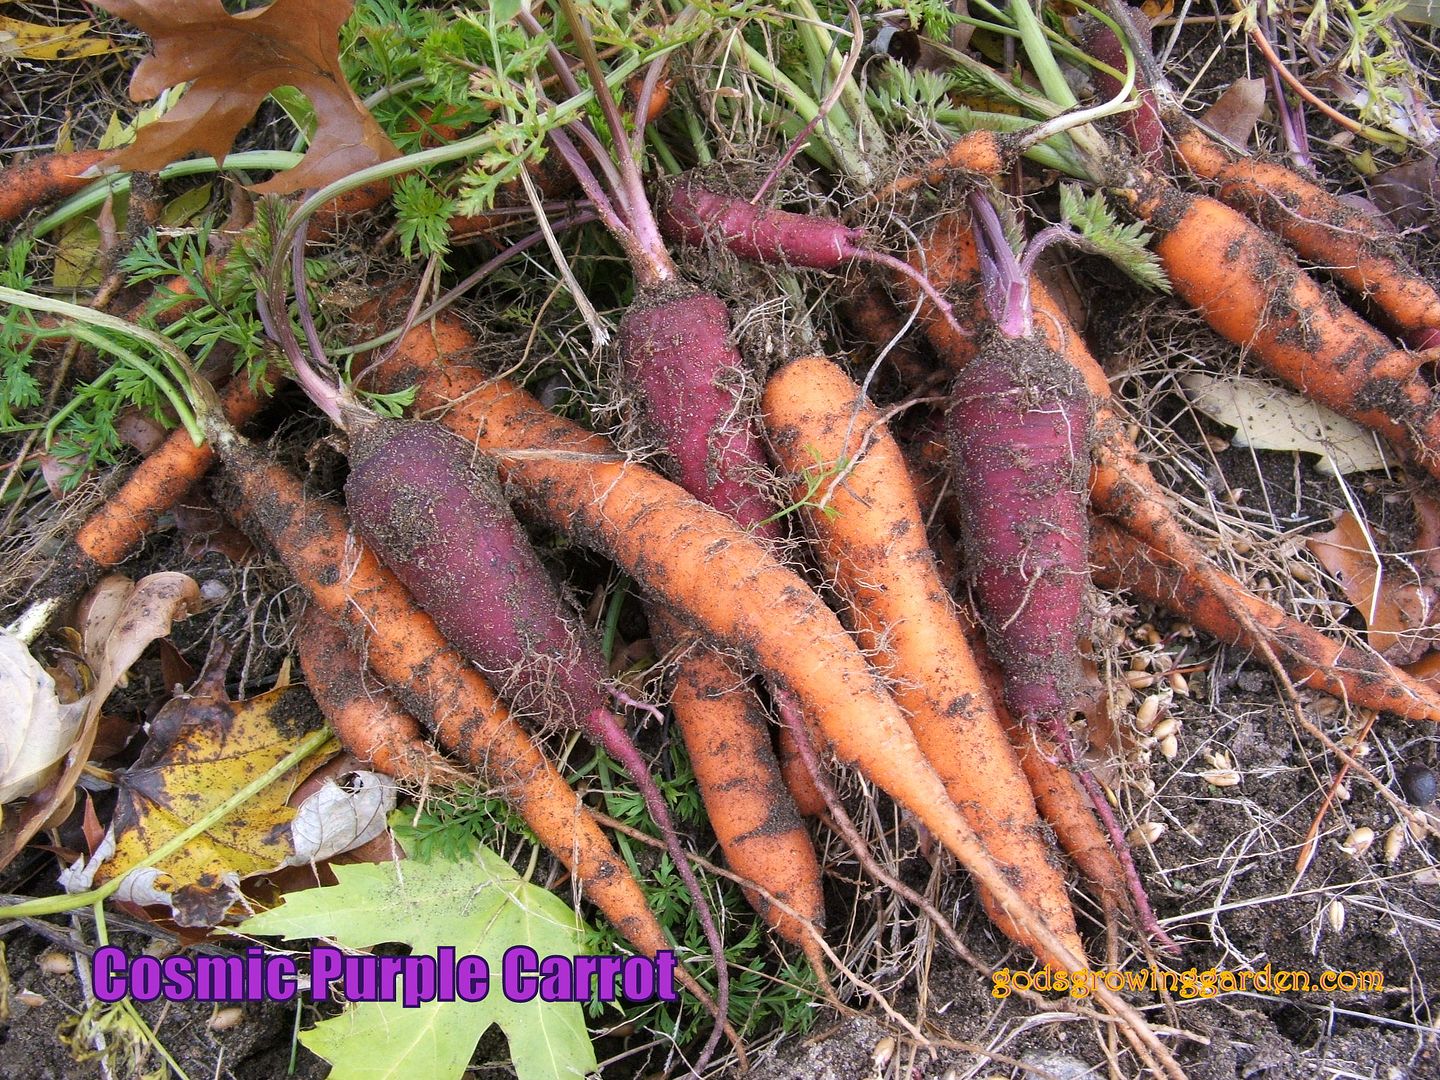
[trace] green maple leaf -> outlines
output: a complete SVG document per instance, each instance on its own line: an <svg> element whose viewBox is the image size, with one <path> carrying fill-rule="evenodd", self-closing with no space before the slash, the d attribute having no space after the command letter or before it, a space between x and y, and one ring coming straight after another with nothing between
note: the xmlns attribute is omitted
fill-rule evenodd
<svg viewBox="0 0 1440 1080"><path fill-rule="evenodd" d="M493 1022L505 1032L517 1078L528 1080L584 1076L598 1069L593 1046L586 1030L582 1003L511 1002L501 993L500 976L505 949L528 944L539 956L582 953L585 925L570 908L551 893L524 880L492 850L476 844L472 858L332 866L339 883L289 895L281 906L251 918L241 928L244 933L281 936L287 939L324 937L356 950L384 943L408 943L415 955L433 955L440 946L454 946L457 955L484 956L491 971L490 989L483 1001L429 1002L412 1009L395 1002L361 1003L301 1034L302 1043L332 1064L331 1080L387 1080L416 1076L461 1078L480 1038Z"/></svg>

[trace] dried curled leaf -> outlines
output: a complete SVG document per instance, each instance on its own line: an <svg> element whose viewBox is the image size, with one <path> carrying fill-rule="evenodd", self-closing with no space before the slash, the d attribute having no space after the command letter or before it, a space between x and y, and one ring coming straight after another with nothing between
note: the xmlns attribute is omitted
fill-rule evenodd
<svg viewBox="0 0 1440 1080"><path fill-rule="evenodd" d="M255 187L258 192L278 194L319 187L399 154L346 82L339 60L339 30L351 11L351 0L280 0L260 10L231 17L218 0L101 0L100 7L135 24L152 38L153 52L136 68L129 90L133 101L149 100L182 81L191 83L181 101L161 119L140 129L133 143L107 158L108 167L152 172L196 150L222 161L267 94L278 87L292 86L304 93L313 105L318 127L300 164Z"/></svg>
<svg viewBox="0 0 1440 1080"><path fill-rule="evenodd" d="M1234 81L1205 113L1203 119L1206 124L1234 144L1241 147L1247 146L1263 113L1266 99L1264 79L1241 78Z"/></svg>
<svg viewBox="0 0 1440 1080"><path fill-rule="evenodd" d="M1414 569L1386 557L1378 560L1363 525L1348 511L1338 517L1332 531L1309 538L1306 545L1326 569L1338 580L1346 596L1364 618L1371 647L1393 663L1411 663L1435 644L1435 624L1440 618L1440 595L1434 587L1417 579Z"/></svg>
<svg viewBox="0 0 1440 1080"><path fill-rule="evenodd" d="M1236 429L1232 445L1267 450L1297 451L1321 455L1316 469L1323 473L1347 474L1385 468L1385 453L1375 436L1353 422L1293 392L1258 379L1236 376L1219 379L1195 372L1180 379L1196 409L1220 423Z"/></svg>
<svg viewBox="0 0 1440 1080"><path fill-rule="evenodd" d="M0 804L31 794L45 784L73 741L80 717L72 713L63 713L56 692L54 680L32 656L24 642L0 632Z"/></svg>
<svg viewBox="0 0 1440 1080"><path fill-rule="evenodd" d="M60 706L61 720L73 729L66 741L68 756L63 771L44 796L32 799L13 815L7 815L0 833L0 869L9 864L28 841L56 815L68 809L81 772L89 757L97 736L101 708L111 692L150 643L169 634L172 622L183 619L200 607L200 588L194 580L180 573L164 572L151 575L132 585L126 578L108 579L86 605L87 636L82 650L95 678L89 695L73 703Z"/></svg>

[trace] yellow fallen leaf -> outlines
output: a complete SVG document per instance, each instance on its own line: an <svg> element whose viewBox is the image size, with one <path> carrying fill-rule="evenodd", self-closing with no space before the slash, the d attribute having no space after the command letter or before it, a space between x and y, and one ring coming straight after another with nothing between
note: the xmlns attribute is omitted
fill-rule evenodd
<svg viewBox="0 0 1440 1080"><path fill-rule="evenodd" d="M219 674L208 670L191 693L169 702L151 723L148 744L134 765L119 777L117 807L106 839L88 866L67 872L65 883L70 891L96 886L126 873L151 853L285 758L304 735L325 723L309 694L299 686L276 689L246 701L232 702L223 690L223 664ZM286 804L298 783L336 749L333 742L146 874L143 897L123 888L121 892L146 902L169 900L179 923L193 927L218 924L234 901L239 880L280 867L294 854L290 826L296 811Z"/></svg>
<svg viewBox="0 0 1440 1080"><path fill-rule="evenodd" d="M102 55L120 50L123 46L102 37L89 36L93 26L88 21L62 26L35 24L0 16L0 57L28 59L34 61L60 61Z"/></svg>

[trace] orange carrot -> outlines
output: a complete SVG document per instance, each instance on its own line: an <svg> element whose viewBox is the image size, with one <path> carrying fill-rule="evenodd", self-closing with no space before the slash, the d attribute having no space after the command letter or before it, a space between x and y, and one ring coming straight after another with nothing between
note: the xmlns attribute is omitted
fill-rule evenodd
<svg viewBox="0 0 1440 1080"><path fill-rule="evenodd" d="M1281 163L1234 156L1190 122L1180 122L1174 148L1184 162L1197 176L1219 183L1218 198L1279 235L1304 258L1345 282L1350 289L1373 305L1416 349L1440 346L1440 292L1412 268L1367 215Z"/></svg>
<svg viewBox="0 0 1440 1080"><path fill-rule="evenodd" d="M1384 435L1433 475L1440 476L1440 409L1427 383L1417 374L1420 358L1402 351L1315 281L1263 230L1217 200L1185 193L1153 174L1137 172L1120 192L1135 214L1157 230L1153 246L1176 290L1224 338L1249 350L1269 372L1318 402Z"/></svg>
<svg viewBox="0 0 1440 1080"><path fill-rule="evenodd" d="M1086 880L1094 886L1103 904L1127 906L1131 903L1126 874L1094 812L1088 795L1074 772L1060 764L1060 752L1043 734L1016 722L1003 707L1003 703L997 703L997 709L1016 753L1040 815L1053 830L1061 846Z"/></svg>
<svg viewBox="0 0 1440 1080"><path fill-rule="evenodd" d="M811 839L782 782L760 703L739 672L723 656L692 637L664 613L651 610L651 630L668 648L681 650L671 705L711 824L730 868L797 913L798 917L787 914L754 889L744 889L748 902L782 938L801 948L821 972L826 965L815 938L825 923L821 872Z"/></svg>
<svg viewBox="0 0 1440 1080"><path fill-rule="evenodd" d="M980 273L980 259L973 229L968 214L953 211L940 217L922 237L919 247L911 252L907 260L917 272L927 275L933 284L950 294L956 316L962 324L973 327L979 324L975 311ZM914 281L904 275L891 275L891 286L909 308L920 302L919 321L925 336L941 359L953 369L959 370L977 355L978 345L974 336L960 334L920 292Z"/></svg>
<svg viewBox="0 0 1440 1080"><path fill-rule="evenodd" d="M78 192L92 182L93 178L84 178L80 175L101 162L109 155L109 151L90 150L70 153L46 154L0 170L0 222L10 222L33 210Z"/></svg>
<svg viewBox="0 0 1440 1080"><path fill-rule="evenodd" d="M794 361L770 377L761 407L780 468L796 478L796 498L805 496L804 472L820 461L854 465L828 495L825 512L802 507L806 527L819 539L815 550L822 569L849 602L853 627L860 646L891 679L891 693L906 714L920 747L945 783L949 794L1008 878L1042 911L1050 925L1074 935L1074 917L1062 876L1054 866L1024 774L992 704L928 545L923 517L900 450L858 388L842 370L822 357ZM1003 909L981 890L991 917L1012 937L1019 936Z"/></svg>
<svg viewBox="0 0 1440 1080"><path fill-rule="evenodd" d="M911 812L965 865L1005 912L1024 942L1045 961L1072 967L1084 957L1074 933L1055 926L1010 883L951 800L940 777L927 765L902 714L833 615L799 576L779 563L767 548L724 515L692 500L669 481L616 453L610 442L550 413L529 395L502 380L487 383L479 371L458 368L409 370L397 361L381 385L419 383L417 403L422 411L451 404L441 422L495 456L503 477L540 519L610 556L652 595L692 626L748 657L757 669L799 699L807 721L841 761L854 766ZM423 362L429 344L423 334L400 350L406 360Z"/></svg>
<svg viewBox="0 0 1440 1080"><path fill-rule="evenodd" d="M1439 720L1434 689L1368 651L1339 644L1250 593L1234 579L1230 594L1246 598L1246 613L1254 624L1262 628L1297 685L1313 687L1358 706L1393 713L1408 719ZM1253 636L1225 600L1191 567L1176 561L1119 528L1112 522L1100 517L1092 519L1092 560L1096 565L1095 578L1102 586L1130 591L1173 612L1220 640L1237 645L1254 646Z"/></svg>
<svg viewBox="0 0 1440 1080"><path fill-rule="evenodd" d="M299 619L295 640L298 657L309 690L347 751L364 763L400 781L424 787L437 782L451 787L466 781L466 775L444 760L427 742L419 725L383 686L366 686L366 664L338 624L314 607L308 607Z"/></svg>
<svg viewBox="0 0 1440 1080"><path fill-rule="evenodd" d="M210 442L197 447L184 429L177 429L135 469L118 490L84 523L72 541L72 556L61 563L67 568L56 577L55 584L68 590L79 587L102 571L119 564L136 551L159 517L173 507L189 488L206 473L216 457ZM234 378L221 395L226 419L237 426L255 415L267 399L266 388L252 389L246 378Z"/></svg>
<svg viewBox="0 0 1440 1080"><path fill-rule="evenodd" d="M857 278L856 282L845 289L840 305L841 315L865 342L871 343L878 349L888 348L884 362L886 368L894 371L899 385L908 389L920 386L933 372L934 365L902 336L906 320L884 293L862 278Z"/></svg>
<svg viewBox="0 0 1440 1080"><path fill-rule="evenodd" d="M781 726L775 734L775 755L781 771L782 780L798 812L805 817L817 817L826 811L826 802L816 782L806 766L801 752L788 728Z"/></svg>
<svg viewBox="0 0 1440 1080"><path fill-rule="evenodd" d="M921 171L901 177L880 190L875 197L881 200L889 200L912 191L921 186L933 186L943 182L957 172L990 177L1004 173L1014 161L1017 141L1014 137L991 131L977 129L966 133L951 145L944 154L925 165Z"/></svg>

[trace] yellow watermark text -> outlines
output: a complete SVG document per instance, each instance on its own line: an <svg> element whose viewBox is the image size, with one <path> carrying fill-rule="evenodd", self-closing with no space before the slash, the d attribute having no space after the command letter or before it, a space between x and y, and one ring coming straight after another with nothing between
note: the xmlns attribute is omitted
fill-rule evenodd
<svg viewBox="0 0 1440 1080"><path fill-rule="evenodd" d="M1116 993L1130 992L1140 994L1164 991L1183 999L1211 998L1237 991L1282 994L1376 992L1384 990L1384 974L1380 971L1322 971L1276 970L1268 963L1263 968L1238 970L1191 968L1180 972L1151 967L1133 969L1063 970L1046 969L1036 972L999 968L992 975L992 997L1004 999L1016 991L1066 994L1075 999L1089 998L1099 986Z"/></svg>

